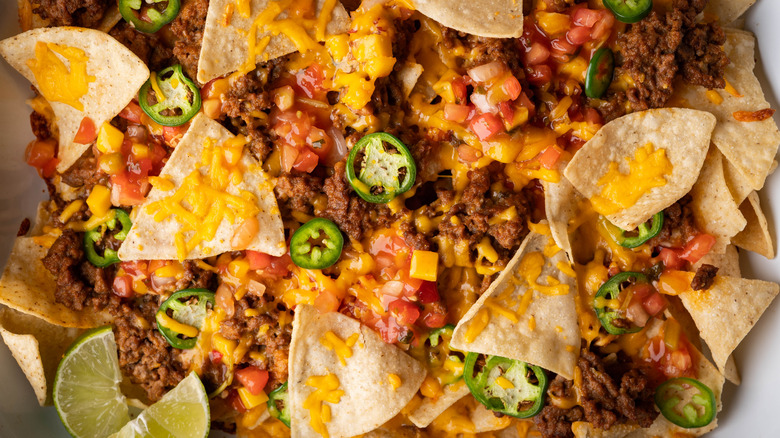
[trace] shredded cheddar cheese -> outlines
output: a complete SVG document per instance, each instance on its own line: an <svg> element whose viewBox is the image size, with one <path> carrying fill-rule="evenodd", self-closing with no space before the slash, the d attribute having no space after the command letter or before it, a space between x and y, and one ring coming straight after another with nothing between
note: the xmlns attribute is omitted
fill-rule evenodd
<svg viewBox="0 0 780 438"><path fill-rule="evenodd" d="M328 374L324 376L312 376L308 378L305 384L316 389L303 401L303 408L309 410L310 414L310 424L313 429L323 437L328 438L329 434L326 425L331 419L331 410L329 405L324 404L325 402L333 404L338 404L344 394L344 390L339 390L340 384L337 376L333 374Z"/></svg>
<svg viewBox="0 0 780 438"><path fill-rule="evenodd" d="M80 100L88 91L90 83L95 81L97 77L87 74L87 62L89 58L83 50L73 47L40 41L36 43L34 51L35 57L26 63L32 72L37 82L37 88L44 97L50 102L59 102L64 103L80 111L84 112L84 107ZM61 60L60 56L68 61L69 67Z"/></svg>
<svg viewBox="0 0 780 438"><path fill-rule="evenodd" d="M334 351L342 365L346 365L346 359L352 357L353 353L352 349L359 337L359 333L354 333L345 341L340 338L334 333L331 331L327 331L320 340L320 343L328 349Z"/></svg>

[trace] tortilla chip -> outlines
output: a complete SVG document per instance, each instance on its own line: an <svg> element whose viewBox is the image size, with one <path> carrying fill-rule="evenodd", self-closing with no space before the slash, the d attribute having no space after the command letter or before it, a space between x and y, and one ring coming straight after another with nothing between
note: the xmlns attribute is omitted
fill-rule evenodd
<svg viewBox="0 0 780 438"><path fill-rule="evenodd" d="M51 404L51 390L58 364L67 349L80 334L80 330L52 325L43 320L0 305L0 334L33 388L40 405Z"/></svg>
<svg viewBox="0 0 780 438"><path fill-rule="evenodd" d="M750 193L747 198L740 207L740 211L745 218L747 223L743 230L733 238L734 244L742 248L759 254L769 259L773 259L775 255L774 243L768 227L768 222L762 210L758 194L755 191Z"/></svg>
<svg viewBox="0 0 780 438"><path fill-rule="evenodd" d="M628 162L634 159L636 150L650 144L656 149L664 149L666 156L673 166L672 174L665 176L667 184L647 190L634 205L607 216L610 222L626 230L632 230L688 193L695 183L710 144L710 135L715 125L715 117L702 111L673 108L663 108L633 113L616 119L603 126L574 156L565 169L564 174L579 192L589 199L600 194L602 189L598 182L607 172L611 162L617 163L620 172L625 175L629 172Z"/></svg>
<svg viewBox="0 0 780 438"><path fill-rule="evenodd" d="M445 0L413 0L414 7L421 13L445 26L463 32L478 36L496 38L516 38L521 36L523 32L523 2L515 0L461 0L457 1Z"/></svg>
<svg viewBox="0 0 780 438"><path fill-rule="evenodd" d="M408 415L409 420L418 427L422 428L426 427L445 410L462 398L471 393L463 380L461 380L453 384L448 385L443 388L444 394L439 396L437 399L423 398L422 403L410 413Z"/></svg>
<svg viewBox="0 0 780 438"><path fill-rule="evenodd" d="M484 405L476 401L473 402L474 408L471 412L471 420L474 425L474 433L481 433L495 431L505 429L511 421L511 417L496 417L493 411L488 410Z"/></svg>
<svg viewBox="0 0 780 438"><path fill-rule="evenodd" d="M554 246L554 242L549 236L530 232L513 258L490 287L468 311L456 326L451 342L452 349L495 355L527 362L547 369L568 379L573 378L580 345L580 335L575 304L576 279L562 272L557 266L561 263L568 265L567 255ZM565 295L549 295L533 289L519 276L523 262L539 256L545 259L536 283L551 286L551 277L569 289ZM559 251L550 257L545 257L541 254L549 252L551 247ZM484 324L484 317L490 318L482 330L478 330L479 325ZM526 310L518 315L518 309L524 306L527 302ZM516 323L509 319L505 312L516 318ZM469 335L474 336L469 343Z"/></svg>
<svg viewBox="0 0 780 438"><path fill-rule="evenodd" d="M753 190L746 178L728 159L722 159L723 169L725 179L733 198L737 204L741 204Z"/></svg>
<svg viewBox="0 0 780 438"><path fill-rule="evenodd" d="M148 205L170 196L180 187L187 176L197 169L207 142L211 139L218 147L234 136L217 122L200 113L192 121L190 127L179 143L162 170L160 176L171 181L175 188L169 191L153 188L138 212L127 238L120 248L118 253L121 260L170 260L177 259L175 234L185 226L174 216L170 216L159 223L148 210ZM281 256L286 250L283 227L273 190L266 175L245 147L241 163L244 169L242 181L237 185L230 183L226 191L234 195L240 195L241 191L251 192L256 198L260 211L257 216L261 229L246 248L234 248L231 244L232 236L241 223L238 219L232 224L223 218L213 239L202 242L186 255L186 259L198 259L230 251L248 249L262 252L275 256ZM199 170L204 174L209 170L204 167Z"/></svg>
<svg viewBox="0 0 780 438"><path fill-rule="evenodd" d="M721 25L728 25L738 18L752 6L757 0L709 0L704 10L704 14L716 17Z"/></svg>
<svg viewBox="0 0 780 438"><path fill-rule="evenodd" d="M400 69L397 74L401 84L404 97L408 98L416 85L418 80L423 72L423 65L408 61Z"/></svg>
<svg viewBox="0 0 780 438"><path fill-rule="evenodd" d="M34 237L17 237L0 281L0 302L13 309L42 319L52 324L65 327L90 328L108 324L113 320L108 312L97 312L91 309L76 311L55 302L56 281L42 263L42 259L48 253L46 248L37 244Z"/></svg>
<svg viewBox="0 0 780 438"><path fill-rule="evenodd" d="M36 87L41 88L26 62L35 58L34 50L37 42L53 43L77 48L83 50L89 59L87 63L87 74L95 77L95 81L89 83L88 92L79 99L84 108L83 112L63 102L50 102L59 132L58 172L64 172L89 148L88 144L75 143L74 139L83 119L87 117L91 119L97 128L117 115L133 98L149 76L149 69L139 58L123 45L107 34L97 30L72 27L57 27L31 30L7 39L0 41L0 55Z"/></svg>
<svg viewBox="0 0 780 438"><path fill-rule="evenodd" d="M570 222L578 217L580 203L584 199L571 183L566 177L562 177L558 183L554 183L543 181L545 200L545 209L546 217L548 221L552 236L557 246L564 250L571 262L575 261L571 243L570 230Z"/></svg>
<svg viewBox="0 0 780 438"><path fill-rule="evenodd" d="M723 372L724 375L727 380L738 386L741 384L741 378L733 353L728 358L725 365Z"/></svg>
<svg viewBox="0 0 780 438"><path fill-rule="evenodd" d="M675 94L686 106L708 111L716 116L718 122L712 134L712 141L741 175L748 186L753 190L758 190L762 187L771 167L780 142L780 132L772 117L757 122L741 122L736 120L733 115L736 111L747 111L751 112L770 108L760 84L753 71L755 64L755 38L751 33L734 29L724 29L728 40L723 48L731 61L725 71L725 78L741 97L735 96L724 90L713 90L724 100L716 105L708 96L708 90L700 86L694 86L681 82L675 85Z"/></svg>
<svg viewBox="0 0 780 438"><path fill-rule="evenodd" d="M695 272L703 264L708 264L719 268L717 275L723 276L741 278L741 271L739 261L739 253L734 245L728 245L723 254L717 254L711 251L701 258L698 262L693 265L692 271Z"/></svg>
<svg viewBox="0 0 780 438"><path fill-rule="evenodd" d="M277 2L270 0L249 0L252 19L239 14L236 0L210 0L208 9L199 60L197 78L199 82L203 83L239 70L246 64L250 54L248 36L253 30L253 23L261 12L267 10L270 5ZM270 32L263 32L257 36L257 41L270 36L270 41L262 52L257 52L252 67L257 63L264 62L299 50L292 41L282 34L274 35ZM336 2L326 29L326 35L340 34L348 30L350 22L349 15L341 4ZM317 16L326 3L331 3L326 0L316 0ZM229 25L225 25L227 7L234 11L230 18ZM282 13L278 17L285 18L287 13Z"/></svg>
<svg viewBox="0 0 780 438"><path fill-rule="evenodd" d="M715 237L716 242L711 251L718 254L723 253L733 237L743 229L747 223L727 186L723 170L721 153L715 148L711 148L703 165L697 181L691 190L692 200L691 205L697 227Z"/></svg>
<svg viewBox="0 0 780 438"><path fill-rule="evenodd" d="M638 425L624 424L618 424L614 425L607 430L595 428L591 423L580 421L572 423L572 432L576 438L621 438L640 428Z"/></svg>
<svg viewBox="0 0 780 438"><path fill-rule="evenodd" d="M307 378L332 374L338 378L340 390L345 391L338 403L328 403L333 417L325 425L331 438L349 437L365 433L382 425L400 412L418 391L426 374L423 366L394 345L384 343L378 333L341 313L320 314L316 308L306 305L298 305L295 310L289 360L289 401L291 413L291 437L321 437L310 425L310 412L302 406L316 388L306 385ZM320 342L327 332L331 332L345 342L356 333L360 336L351 348L352 356L345 359L344 365L333 350L327 348ZM390 373L399 376L402 384L397 388L393 388L388 379Z"/></svg>
<svg viewBox="0 0 780 438"><path fill-rule="evenodd" d="M685 290L679 296L699 329L702 337L711 350L713 359L718 368L723 370L729 356L752 328L780 290L780 286L775 283L757 280L717 276L711 288L704 291Z"/></svg>

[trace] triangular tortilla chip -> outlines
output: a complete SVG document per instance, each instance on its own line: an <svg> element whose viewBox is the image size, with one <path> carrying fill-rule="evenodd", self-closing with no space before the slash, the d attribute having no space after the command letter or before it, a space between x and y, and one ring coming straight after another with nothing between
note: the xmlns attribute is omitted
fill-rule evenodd
<svg viewBox="0 0 780 438"><path fill-rule="evenodd" d="M413 0L414 7L423 14L447 27L463 32L484 37L499 38L516 38L521 36L523 32L523 2L514 0Z"/></svg>
<svg viewBox="0 0 780 438"><path fill-rule="evenodd" d="M738 111L754 112L771 107L765 98L760 83L753 72L755 65L755 38L751 33L733 29L724 29L727 39L724 49L731 62L725 69L725 78L739 96L735 96L725 90L713 90L723 101L716 104L709 98L707 88L681 83L675 85L676 97L689 107L708 111L716 116L718 122L712 134L712 141L720 150L728 161L734 165L751 189L758 190L762 187L771 167L780 142L780 133L772 117L761 121L741 122L734 118L734 113Z"/></svg>
<svg viewBox="0 0 780 438"><path fill-rule="evenodd" d="M723 169L726 182L736 203L741 204L753 190L745 177L729 160L723 158Z"/></svg>
<svg viewBox="0 0 780 438"><path fill-rule="evenodd" d="M177 215L171 215L159 223L149 211L149 205L172 196L181 186L186 177L196 170L205 175L208 166L201 167L201 155L210 141L215 147L222 147L223 143L234 136L217 122L210 119L201 113L193 119L190 127L179 143L162 170L160 176L172 182L175 188L166 191L156 187L152 189L137 214L128 236L118 251L121 260L177 260L176 234L185 227ZM232 237L241 222L237 218L232 225L226 218L222 218L213 239L200 243L186 255L186 259L198 259L230 251L249 249L280 257L286 250L282 223L275 196L266 175L245 147L240 163L243 168L243 176L240 184L229 183L227 193L238 197L243 191L254 195L259 212L256 216L260 226L259 232L245 248L234 248L231 244ZM195 232L188 231L186 239Z"/></svg>
<svg viewBox="0 0 780 438"><path fill-rule="evenodd" d="M757 280L717 276L711 288L703 291L688 290L681 293L680 298L698 327L702 337L711 350L713 359L719 369L723 370L729 356L752 328L780 290L780 286L775 283Z"/></svg>
<svg viewBox="0 0 780 438"><path fill-rule="evenodd" d="M42 259L47 255L47 249L36 242L36 237L17 237L0 281L0 302L11 308L29 315L35 316L55 325L66 327L89 328L100 326L112 322L111 315L105 311L99 312L89 309L77 311L55 302L56 281L42 263Z"/></svg>
<svg viewBox="0 0 780 438"><path fill-rule="evenodd" d="M453 436L460 435L464 433L474 434L501 430L506 428L512 424L512 418L508 416L496 417L493 411L488 410L472 396L465 396L456 402L433 420L427 430L430 431L432 436Z"/></svg>
<svg viewBox="0 0 780 438"><path fill-rule="evenodd" d="M79 329L67 328L50 324L39 318L19 312L7 307L0 305L0 334L33 388L39 402L42 406L51 402L50 392L58 364L67 349L80 333Z"/></svg>
<svg viewBox="0 0 780 438"><path fill-rule="evenodd" d="M203 83L239 70L246 64L250 56L250 32L257 32L256 44L267 37L271 37L264 50L256 52L254 59L250 63L252 70L255 64L294 52L298 49L295 44L282 33L264 32L253 25L261 13L269 13L274 5L291 2L267 0L252 0L248 1L250 9L248 18L241 14L237 0L210 0L208 9L198 67L197 80ZM316 9L318 18L326 5L331 5L332 10L323 12L330 16L325 31L327 36L346 32L350 22L348 14L340 2L332 2L325 0L316 0ZM226 10L233 11L229 18L229 24L226 24ZM286 18L286 11L278 15L280 19Z"/></svg>
<svg viewBox="0 0 780 438"><path fill-rule="evenodd" d="M425 398L422 400L421 404L408 414L409 420L418 427L422 428L426 427L443 412L459 400L470 393L470 391L463 380L461 380L453 384L448 385L443 388L444 393L435 399Z"/></svg>
<svg viewBox="0 0 780 438"><path fill-rule="evenodd" d="M692 270L694 273L703 264L708 264L719 268L717 274L723 276L741 278L741 271L739 259L739 253L734 245L728 245L723 254L717 254L711 251L701 258L698 262L693 265Z"/></svg>
<svg viewBox="0 0 780 438"><path fill-rule="evenodd" d="M704 10L704 14L716 17L721 25L728 25L738 18L752 6L757 0L709 0Z"/></svg>
<svg viewBox="0 0 780 438"><path fill-rule="evenodd" d="M70 27L35 29L12 37L0 42L0 55L35 86L39 90L43 91L32 71L28 66L28 60L36 60L35 49L37 42L53 43L82 50L88 59L86 63L86 74L94 77L94 82L89 82L87 93L80 97L79 102L84 106L82 111L68 104L57 101L50 101L59 131L59 146L57 170L61 172L66 170L89 148L88 144L75 143L74 139L83 119L88 116L97 128L117 115L133 98L149 76L149 69L139 58L123 45L107 34L98 30ZM58 87L68 87L67 83L63 81Z"/></svg>
<svg viewBox="0 0 780 438"><path fill-rule="evenodd" d="M742 248L759 254L769 259L773 259L775 255L774 243L771 235L769 231L768 223L761 207L759 197L756 192L751 192L740 207L740 211L747 221L745 228L738 234L733 239L734 244Z"/></svg>
<svg viewBox="0 0 780 438"><path fill-rule="evenodd" d="M337 403L327 403L331 412L331 420L324 423L331 438L350 437L373 430L398 414L414 396L421 385L426 373L422 365L394 345L383 342L379 334L355 320L339 313L320 314L316 308L306 305L298 305L295 310L289 360L289 404L291 411L291 432L293 438L321 436L312 428L310 411L303 406L306 401L317 388L307 385L307 380L311 377L333 374L337 377L342 395ZM335 350L327 348L321 340L330 332L345 343L357 333L357 338L351 348L351 357L343 356L344 364ZM388 379L392 373L400 378L400 386L394 388Z"/></svg>
<svg viewBox="0 0 780 438"><path fill-rule="evenodd" d="M663 108L629 114L607 123L574 156L564 171L566 177L588 200L601 193L602 187L597 183L607 173L611 163L616 163L621 174L627 175L629 171L629 160L634 160L637 150L651 144L655 150L663 149L667 158L672 165L671 174L665 175L666 185L652 188L641 195L635 204L607 216L610 222L626 230L632 230L655 214L672 204L690 191L698 176L710 144L710 136L715 125L715 117L702 111L673 108Z"/></svg>
<svg viewBox="0 0 780 438"><path fill-rule="evenodd" d="M563 264L569 266L566 254L557 248L550 236L530 232L513 258L490 287L469 310L455 328L451 342L451 347L459 350L500 356L523 361L540 366L569 379L573 377L580 346L580 336L575 304L576 280L557 268ZM531 286L522 276L532 274L534 269L542 270L533 280L538 284ZM551 291L548 287L559 281L558 291ZM559 295L541 293L541 288L553 293L564 292ZM556 250L550 258L542 255Z"/></svg>
<svg viewBox="0 0 780 438"><path fill-rule="evenodd" d="M580 215L579 207L584 199L580 194L568 180L563 175L558 183L554 183L543 181L545 200L545 209L546 217L548 221L552 236L556 243L568 256L571 262L575 261L572 249L570 234L570 223Z"/></svg>
<svg viewBox="0 0 780 438"><path fill-rule="evenodd" d="M711 251L715 253L723 253L733 237L743 229L747 223L734 199L729 189L724 176L721 153L715 148L711 148L703 165L697 181L691 190L692 200L691 205L697 227L716 238L716 242Z"/></svg>

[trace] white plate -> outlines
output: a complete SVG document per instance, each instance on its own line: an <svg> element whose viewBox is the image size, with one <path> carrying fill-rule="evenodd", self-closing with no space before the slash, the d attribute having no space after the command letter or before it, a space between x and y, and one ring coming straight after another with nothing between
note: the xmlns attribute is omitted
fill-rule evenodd
<svg viewBox="0 0 780 438"><path fill-rule="evenodd" d="M720 426L709 436L715 438L744 436L755 437L780 437L780 419L778 415L778 396L780 392L780 322L780 301L775 301L735 353L743 383L739 388L727 383L723 401L724 407L718 418ZM22 161L26 144L33 139L29 125L29 109L23 101L31 96L29 83L14 71L4 62L0 60L0 188L0 263L4 265L20 223L25 217L34 218L37 203L46 198L45 186L32 169ZM4 343L0 343L0 438L68 437L52 407L40 408L31 388ZM746 27L758 36L758 63L756 71L773 109L780 109L780 52L777 48L780 36L780 0L759 0L748 13ZM780 282L780 259L768 260L751 253L742 259L743 276ZM773 211L780 203L780 172L774 172L760 196L774 237L780 218L773 215ZM15 1L0 0L0 39L19 33ZM780 123L780 112L774 117Z"/></svg>

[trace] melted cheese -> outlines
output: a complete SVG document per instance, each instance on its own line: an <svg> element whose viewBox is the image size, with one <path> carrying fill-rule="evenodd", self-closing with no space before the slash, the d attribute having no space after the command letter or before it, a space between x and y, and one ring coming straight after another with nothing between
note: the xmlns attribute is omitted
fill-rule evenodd
<svg viewBox="0 0 780 438"><path fill-rule="evenodd" d="M346 365L346 359L352 357L353 352L351 347L353 347L359 338L359 333L354 333L345 341L340 338L334 333L331 331L327 331L320 340L320 343L328 349L334 352L342 365Z"/></svg>
<svg viewBox="0 0 780 438"><path fill-rule="evenodd" d="M35 58L28 60L26 64L30 69L36 80L38 89L43 97L50 102L60 102L68 105L80 111L84 111L84 107L80 100L88 92L89 84L97 79L87 73L87 63L89 59L83 50L73 47L38 41L35 46L34 52ZM68 68L58 55L66 59L69 64Z"/></svg>
<svg viewBox="0 0 780 438"><path fill-rule="evenodd" d="M315 390L307 396L303 403L303 408L308 410L310 414L310 424L313 429L323 437L328 438L329 434L325 424L331 421L331 410L329 405L323 404L326 402L333 404L338 404L344 394L344 390L339 390L340 384L337 376L333 374L329 374L324 376L310 376L305 383L308 386L315 388Z"/></svg>

